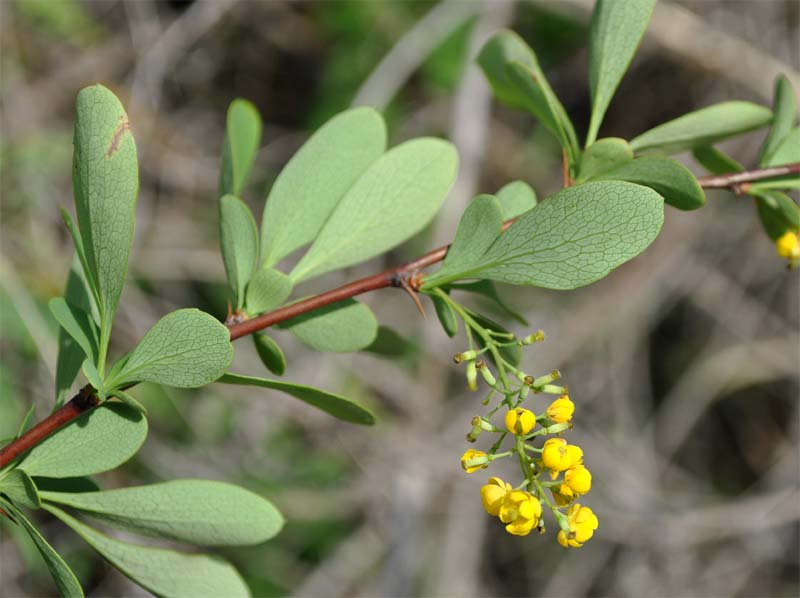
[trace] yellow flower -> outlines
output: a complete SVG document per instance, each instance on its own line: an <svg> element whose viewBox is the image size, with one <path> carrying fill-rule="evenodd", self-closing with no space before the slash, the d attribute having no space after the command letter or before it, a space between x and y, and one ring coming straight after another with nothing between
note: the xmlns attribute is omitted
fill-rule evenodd
<svg viewBox="0 0 800 598"><path fill-rule="evenodd" d="M582 465L578 465L567 470L564 476L564 482L559 489L559 493L563 496L571 499L589 492L591 488L592 476L588 469Z"/></svg>
<svg viewBox="0 0 800 598"><path fill-rule="evenodd" d="M592 537L594 532L598 527L599 523L597 518L590 508L582 506L576 503L568 510L567 517L570 532L560 531L557 538L559 543L564 547L572 547L576 548L580 547Z"/></svg>
<svg viewBox="0 0 800 598"><path fill-rule="evenodd" d="M574 405L568 395L564 395L551 403L546 412L550 420L557 423L563 423L571 421L574 410Z"/></svg>
<svg viewBox="0 0 800 598"><path fill-rule="evenodd" d="M497 477L491 477L488 483L481 488L481 494L483 505L488 514L494 516L498 516L504 501L507 495L512 489L511 485L505 482L501 479Z"/></svg>
<svg viewBox="0 0 800 598"><path fill-rule="evenodd" d="M517 490L513 490L506 495L499 512L499 518L503 523L507 523L506 527L506 531L512 535L525 536L537 525L542 513L542 507L540 502L532 495L528 492Z"/></svg>
<svg viewBox="0 0 800 598"><path fill-rule="evenodd" d="M569 455L571 462L571 468L583 464L583 452L581 448L575 445L568 445L566 448L567 454Z"/></svg>
<svg viewBox="0 0 800 598"><path fill-rule="evenodd" d="M527 434L534 428L536 421L535 415L530 411L520 407L507 411L505 418L506 428L515 435L523 435Z"/></svg>
<svg viewBox="0 0 800 598"><path fill-rule="evenodd" d="M542 453L542 465L549 470L551 479L558 477L559 472L568 470L572 467L583 465L583 451L578 446L572 445L568 445L566 440L562 438L551 438L544 443Z"/></svg>
<svg viewBox="0 0 800 598"><path fill-rule="evenodd" d="M551 489L551 491L555 504L560 507L566 506L570 504L574 499L574 497L562 495L559 491L555 489Z"/></svg>
<svg viewBox="0 0 800 598"><path fill-rule="evenodd" d="M800 242L796 233L791 231L788 231L775 241L776 252L782 257L791 260L800 259Z"/></svg>
<svg viewBox="0 0 800 598"><path fill-rule="evenodd" d="M473 449L469 449L462 455L461 462L462 468L469 474L473 473L478 470L486 467L489 461L488 456L485 452Z"/></svg>

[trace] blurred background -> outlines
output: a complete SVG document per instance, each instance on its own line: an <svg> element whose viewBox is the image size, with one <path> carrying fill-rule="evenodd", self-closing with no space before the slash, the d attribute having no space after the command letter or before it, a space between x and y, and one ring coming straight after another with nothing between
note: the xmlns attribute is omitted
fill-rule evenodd
<svg viewBox="0 0 800 598"><path fill-rule="evenodd" d="M218 551L240 568L255 596L585 596L796 596L800 590L800 461L798 457L798 273L788 272L760 227L751 200L714 190L702 211L684 214L668 207L663 232L652 248L602 281L571 293L503 286L503 296L525 314L533 329L544 328L548 341L526 351L526 369L540 374L559 367L578 410L570 442L583 446L595 487L585 501L601 519L595 538L580 550L567 552L557 545L552 520L546 536L512 537L481 509L479 489L489 474L464 475L459 462L470 420L481 409L450 357L467 346L464 338L447 339L429 307L426 321L403 293L388 289L365 297L381 321L406 337L391 360L371 354L319 354L277 331L290 364L285 377L352 396L376 410L380 422L372 429L345 424L288 397L263 390L216 386L189 392L141 385L134 394L150 411L150 435L140 454L125 466L98 478L107 489L186 476L237 482L272 499L289 520L282 534L263 546ZM311 293L398 263L451 239L467 200L518 178L529 182L542 198L560 188L560 151L554 139L528 116L497 105L472 58L497 28L512 27L532 45L580 134L588 127L587 40L591 0L548 2L325 2L3 0L0 4L0 58L2 234L0 240L0 438L13 434L32 401L39 421L52 409L57 332L45 302L62 291L73 250L57 208L72 207L70 172L74 101L79 88L99 81L118 93L130 115L139 150L141 185L129 279L115 325L114 352L123 353L161 314L194 305L224 319L227 300L217 242L216 193L226 108L235 96L254 101L265 121L263 148L244 196L259 220L266 192L281 167L315 127L352 104L374 105L386 115L392 144L419 134L451 138L461 153L460 177L439 217L425 232L384 258L313 281L301 291ZM776 0L667 2L660 1L643 44L609 109L601 135L631 137L663 121L717 101L740 98L770 105L774 76L784 71L800 91L800 3ZM75 570L89 596L145 595L59 523L41 516L42 530ZM0 595L52 595L54 588L40 556L22 533L5 525L0 528ZM721 145L743 164L753 167L763 131ZM237 342L236 370L258 375L266 374L247 339ZM490 474L516 479L512 464L497 463Z"/></svg>

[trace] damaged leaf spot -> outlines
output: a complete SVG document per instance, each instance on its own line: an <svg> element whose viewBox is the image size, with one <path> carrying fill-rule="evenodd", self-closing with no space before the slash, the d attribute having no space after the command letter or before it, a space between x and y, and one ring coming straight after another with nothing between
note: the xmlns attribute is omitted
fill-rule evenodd
<svg viewBox="0 0 800 598"><path fill-rule="evenodd" d="M121 120L122 121L116 129L112 138L111 143L105 155L107 157L111 157L117 150L125 132L131 130L130 124L126 117L122 115Z"/></svg>

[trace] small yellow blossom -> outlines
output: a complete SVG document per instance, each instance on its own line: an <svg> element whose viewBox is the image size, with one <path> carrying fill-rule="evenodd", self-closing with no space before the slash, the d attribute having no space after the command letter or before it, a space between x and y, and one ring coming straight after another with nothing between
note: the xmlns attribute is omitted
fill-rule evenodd
<svg viewBox="0 0 800 598"><path fill-rule="evenodd" d="M546 412L550 420L557 423L563 423L571 421L574 410L574 405L568 395L564 395L551 403Z"/></svg>
<svg viewBox="0 0 800 598"><path fill-rule="evenodd" d="M789 260L795 260L800 259L800 242L796 233L792 231L788 231L777 239L775 243L777 253L782 257Z"/></svg>
<svg viewBox="0 0 800 598"><path fill-rule="evenodd" d="M567 445L566 449L571 461L571 468L583 464L583 452L581 448L575 445Z"/></svg>
<svg viewBox="0 0 800 598"><path fill-rule="evenodd" d="M564 471L570 467L572 463L572 459L567 450L567 440L560 438L551 438L544 443L542 451L542 463L546 469L557 472Z"/></svg>
<svg viewBox="0 0 800 598"><path fill-rule="evenodd" d="M567 506L573 501L575 497L570 496L566 496L562 494L556 489L551 489L551 491L555 504L560 507Z"/></svg>
<svg viewBox="0 0 800 598"><path fill-rule="evenodd" d="M483 505L488 514L494 516L498 516L504 501L508 493L512 491L512 486L501 479L497 477L491 477L488 483L481 488L481 494Z"/></svg>
<svg viewBox="0 0 800 598"><path fill-rule="evenodd" d="M489 461L488 455L485 452L473 449L469 449L461 456L461 464L463 469L469 474L473 473L478 470L486 467Z"/></svg>
<svg viewBox="0 0 800 598"><path fill-rule="evenodd" d="M564 476L564 483L559 487L559 492L563 497L572 498L588 493L591 488L592 476L588 469L582 465L578 465L567 470Z"/></svg>
<svg viewBox="0 0 800 598"><path fill-rule="evenodd" d="M518 407L507 412L505 418L506 428L515 435L523 435L527 434L534 428L536 421L535 415L529 410Z"/></svg>
<svg viewBox="0 0 800 598"><path fill-rule="evenodd" d="M532 495L528 492L517 490L513 490L507 494L499 512L499 517L502 522L507 524L506 531L513 535L524 536L528 534L538 523L542 513L542 507L540 502Z"/></svg>
<svg viewBox="0 0 800 598"><path fill-rule="evenodd" d="M570 532L560 531L557 538L560 544L565 547L570 547L579 548L593 536L594 531L598 528L599 524L598 519L589 507L582 506L576 503L569 510L567 514L569 528Z"/></svg>

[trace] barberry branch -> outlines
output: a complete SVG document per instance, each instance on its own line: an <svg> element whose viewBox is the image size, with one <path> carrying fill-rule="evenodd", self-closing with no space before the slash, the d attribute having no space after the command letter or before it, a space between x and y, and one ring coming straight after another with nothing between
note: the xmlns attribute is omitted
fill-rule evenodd
<svg viewBox="0 0 800 598"><path fill-rule="evenodd" d="M421 270L443 260L447 254L449 244L433 250L410 262L352 282L250 319L229 325L230 337L234 340L332 304L369 292L388 287L409 288L415 291L419 290L422 281ZM0 470L67 424L101 403L88 384L60 408L0 450ZM698 182L704 188L728 188L735 191L744 183L800 173L800 162L780 166L698 178ZM513 219L504 224L503 231L512 224Z"/></svg>

